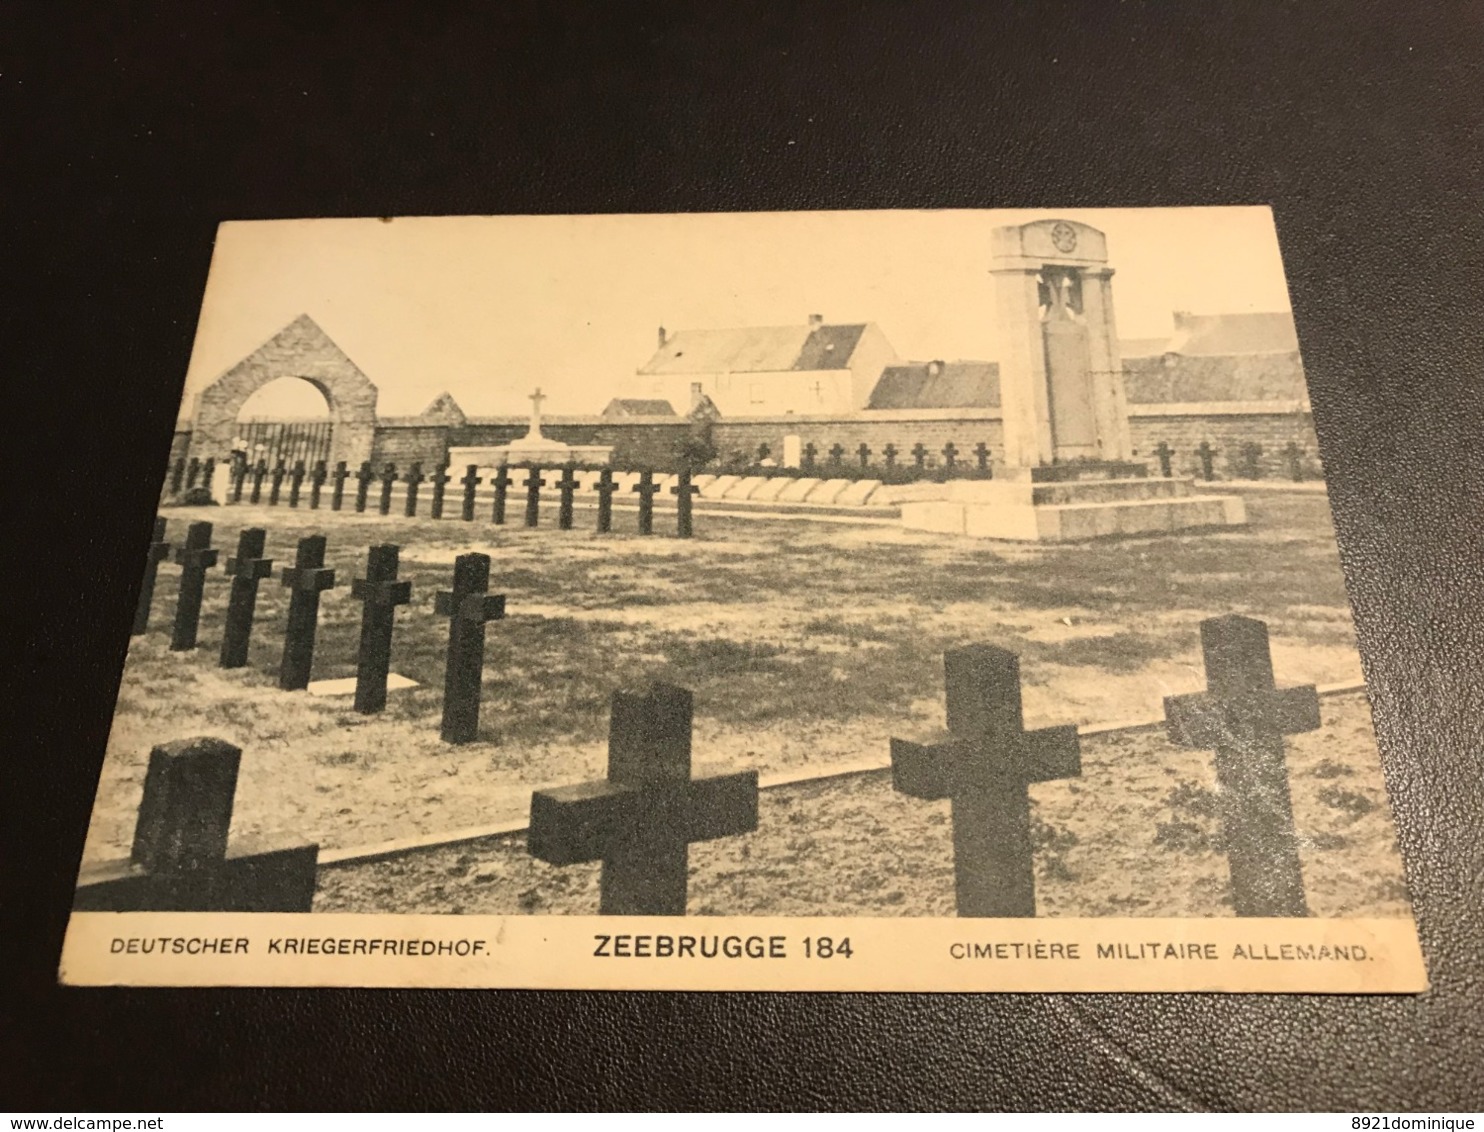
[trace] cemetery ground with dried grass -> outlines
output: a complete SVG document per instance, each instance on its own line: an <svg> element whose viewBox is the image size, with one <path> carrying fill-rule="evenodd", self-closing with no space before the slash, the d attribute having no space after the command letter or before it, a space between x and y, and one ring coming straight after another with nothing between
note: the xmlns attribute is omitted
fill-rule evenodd
<svg viewBox="0 0 1484 1132"><path fill-rule="evenodd" d="M942 724L942 651L954 645L988 640L1021 653L1027 724L1102 722L1156 715L1163 695L1202 687L1197 622L1216 613L1239 612L1269 620L1280 683L1334 682L1359 676L1349 612L1323 496L1252 494L1248 529L1048 548L990 543L885 527L698 515L695 540L633 535L633 512L617 512L613 536L591 533L591 511L578 511L578 530L555 531L553 508L541 528L248 507L169 509L173 542L191 519L211 519L225 560L243 526L266 527L270 555L286 564L300 535L323 532L341 584L322 601L315 679L353 675L360 609L347 590L371 542L398 542L415 599L398 612L392 668L420 685L391 695L386 713L362 718L343 700L279 692L276 676L286 598L275 581L262 585L249 668L224 672L215 665L228 586L217 570L208 585L198 651L172 655L167 646L177 570L162 566L151 634L132 643L85 856L96 860L126 850L149 746L165 739L212 733L245 748L234 835L286 831L338 848L489 824L524 815L532 788L602 775L610 693L648 679L667 679L694 690L696 761L785 772L885 756L888 737L926 732ZM507 618L489 627L481 741L451 748L437 738L447 621L432 612L432 594L447 586L456 554L480 549L494 556L493 590L507 594ZM1174 752L1140 739L1098 791L1077 783L1039 787L1075 795L1079 825L1143 846L1168 826L1160 852L1184 871L1193 866L1184 809L1201 805L1199 793L1178 794L1152 829L1123 811L1138 790L1164 788L1170 765L1205 766L1201 754ZM797 812L859 824L851 805L886 816L907 803L865 781L769 792L766 808L796 796ZM1360 785L1351 792L1385 803L1362 701L1358 724L1326 738L1329 759ZM802 833L822 845L842 829L809 820ZM1350 838L1330 852L1369 856L1368 839ZM741 850L697 847L698 869L713 855Z"/></svg>

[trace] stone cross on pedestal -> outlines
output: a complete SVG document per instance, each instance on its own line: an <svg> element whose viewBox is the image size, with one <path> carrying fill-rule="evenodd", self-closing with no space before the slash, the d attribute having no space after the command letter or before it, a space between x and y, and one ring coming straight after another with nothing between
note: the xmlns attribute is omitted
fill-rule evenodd
<svg viewBox="0 0 1484 1132"><path fill-rule="evenodd" d="M414 462L405 475L406 493L404 508L404 517L415 517L417 513L419 487L425 478L422 473L421 464Z"/></svg>
<svg viewBox="0 0 1484 1132"><path fill-rule="evenodd" d="M630 489L639 494L638 521L638 532L642 535L651 535L653 528L653 504L654 496L660 489L654 481L652 470L641 471L639 481Z"/></svg>
<svg viewBox="0 0 1484 1132"><path fill-rule="evenodd" d="M151 751L129 859L84 866L80 873L73 906L79 911L191 911L310 912L316 887L317 845L287 840L270 847L246 841L228 844L242 750L218 738L194 738L160 744Z"/></svg>
<svg viewBox="0 0 1484 1132"><path fill-rule="evenodd" d="M926 446L922 442L918 442L911 451L915 466L919 469L924 469L927 452Z"/></svg>
<svg viewBox="0 0 1484 1132"><path fill-rule="evenodd" d="M344 488L348 473L347 462L337 460L332 479L331 511L341 511L344 495Z"/></svg>
<svg viewBox="0 0 1484 1132"><path fill-rule="evenodd" d="M956 446L951 440L945 444L942 450L945 468L949 469L953 469L956 464L958 451Z"/></svg>
<svg viewBox="0 0 1484 1132"><path fill-rule="evenodd" d="M157 517L154 522L153 537L147 551L145 571L130 635L138 636L147 633L159 564L169 556L171 547L165 540L167 529L167 520Z"/></svg>
<svg viewBox="0 0 1484 1132"><path fill-rule="evenodd" d="M306 476L306 467L303 460L298 460L294 464L289 477L290 483L289 506L294 509L298 507L303 482Z"/></svg>
<svg viewBox="0 0 1484 1132"><path fill-rule="evenodd" d="M378 508L381 515L385 516L390 514L392 494L397 477L396 464L388 462L384 467L380 479L381 487Z"/></svg>
<svg viewBox="0 0 1484 1132"><path fill-rule="evenodd" d="M446 667L441 738L448 743L469 743L477 739L487 621L504 618L505 596L488 594L491 559L485 553L467 553L456 558L452 590L437 592L435 599L435 612L451 619Z"/></svg>
<svg viewBox="0 0 1484 1132"><path fill-rule="evenodd" d="M431 479L433 485L432 498L430 504L430 516L434 519L442 520L447 483L450 483L449 465L445 462L438 465Z"/></svg>
<svg viewBox="0 0 1484 1132"><path fill-rule="evenodd" d="M492 511L492 522L497 525L503 525L506 520L506 503L508 490L512 483L508 469L505 465L499 465L492 481L493 492Z"/></svg>
<svg viewBox="0 0 1484 1132"><path fill-rule="evenodd" d="M898 449L894 444L889 442L883 449L882 453L885 465L889 469L894 467L898 453Z"/></svg>
<svg viewBox="0 0 1484 1132"><path fill-rule="evenodd" d="M465 473L460 482L463 488L461 519L466 522L474 520L477 486L482 482L482 478L478 474L478 466L474 464L468 464Z"/></svg>
<svg viewBox="0 0 1484 1132"><path fill-rule="evenodd" d="M816 462L817 450L815 445L812 441L804 445L801 453L800 468L806 471L813 471Z"/></svg>
<svg viewBox="0 0 1484 1132"><path fill-rule="evenodd" d="M1233 906L1238 916L1307 916L1307 911L1286 769L1284 736L1320 728L1318 695L1314 685L1276 689L1266 624L1236 615L1204 620L1200 626L1207 692L1165 697L1164 705L1170 739L1182 747L1214 750L1223 836L1229 863Z"/></svg>
<svg viewBox="0 0 1484 1132"><path fill-rule="evenodd" d="M375 478L371 463L365 460L356 475L357 487L355 502L355 511L360 514L366 510L369 490L369 485Z"/></svg>
<svg viewBox="0 0 1484 1132"><path fill-rule="evenodd" d="M1026 732L1023 723L1018 656L993 645L976 645L945 652L945 667L948 738L930 744L891 739L891 759L895 789L914 797L931 800L951 799L957 914L964 917L1027 917L1036 915L1033 847L1031 837L1028 785L1080 775L1080 748L1075 726L1061 726Z"/></svg>
<svg viewBox="0 0 1484 1132"><path fill-rule="evenodd" d="M259 581L272 575L273 561L263 557L267 532L260 528L249 528L241 531L235 556L229 557L224 571L232 580L218 667L233 668L245 666L247 661Z"/></svg>
<svg viewBox="0 0 1484 1132"><path fill-rule="evenodd" d="M576 489L575 468L569 463L562 468L559 484L559 511L558 524L560 530L571 530L573 523L574 494Z"/></svg>
<svg viewBox="0 0 1484 1132"><path fill-rule="evenodd" d="M299 539L294 566L284 568L281 573L281 584L291 592L279 678L279 687L283 690L301 690L307 687L310 680L315 643L320 594L335 585L335 571L324 567L326 540L324 535L312 535Z"/></svg>
<svg viewBox="0 0 1484 1132"><path fill-rule="evenodd" d="M540 490L547 482L541 476L540 467L533 466L529 468L524 485L526 492L525 527L534 528L539 524Z"/></svg>
<svg viewBox="0 0 1484 1132"><path fill-rule="evenodd" d="M596 530L600 533L606 533L611 530L612 518L612 496L618 489L618 485L614 483L612 469L602 468L595 489L599 497L597 511Z"/></svg>
<svg viewBox="0 0 1484 1132"><path fill-rule="evenodd" d="M989 471L990 456L991 454L988 446L985 442L981 441L975 445L974 453L978 470L984 472Z"/></svg>
<svg viewBox="0 0 1484 1132"><path fill-rule="evenodd" d="M547 398L538 386L529 397L532 403L532 410L529 431L524 439L528 441L539 441L544 439L541 430L541 423L542 419L541 406Z"/></svg>
<svg viewBox="0 0 1484 1132"><path fill-rule="evenodd" d="M354 708L361 714L373 714L385 708L395 607L409 603L411 596L411 581L397 581L400 547L390 544L369 547L366 578L352 580L351 596L364 602L360 642L357 658L357 673Z"/></svg>
<svg viewBox="0 0 1484 1132"><path fill-rule="evenodd" d="M669 489L676 497L677 519L677 537L684 538L693 537L693 496L699 494L700 489L692 483L692 471L688 468L683 468L678 474L676 484Z"/></svg>
<svg viewBox="0 0 1484 1132"><path fill-rule="evenodd" d="M556 866L602 860L599 913L610 915L685 915L687 898L688 843L751 832L757 828L757 772L753 770L691 778L692 694L686 689L657 683L647 693L617 692L613 695L606 780L540 791L533 795L527 847L533 856Z"/></svg>
<svg viewBox="0 0 1484 1132"><path fill-rule="evenodd" d="M182 567L178 591L177 606L170 648L174 651L188 651L195 648L206 573L218 561L218 551L210 547L213 528L211 522L201 521L189 524L185 544L175 551L174 561Z"/></svg>
<svg viewBox="0 0 1484 1132"><path fill-rule="evenodd" d="M837 442L828 449L830 466L837 467L842 463L845 452L844 446Z"/></svg>

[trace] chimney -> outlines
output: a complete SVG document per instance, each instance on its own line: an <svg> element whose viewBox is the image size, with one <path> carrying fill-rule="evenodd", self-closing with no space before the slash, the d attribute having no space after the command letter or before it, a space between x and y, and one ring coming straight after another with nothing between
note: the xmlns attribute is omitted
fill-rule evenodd
<svg viewBox="0 0 1484 1132"><path fill-rule="evenodd" d="M657 337L658 339L658 348L662 349L667 345L668 339L666 328L662 325L658 327Z"/></svg>
<svg viewBox="0 0 1484 1132"><path fill-rule="evenodd" d="M820 328L823 324L823 314L814 313L808 316L808 324L811 330Z"/></svg>
<svg viewBox="0 0 1484 1132"><path fill-rule="evenodd" d="M701 404L704 398L702 383L698 381L690 383L690 407L692 411L698 408Z"/></svg>
<svg viewBox="0 0 1484 1132"><path fill-rule="evenodd" d="M941 360L933 360L928 363L927 372L929 376L934 377L941 375L945 363Z"/></svg>

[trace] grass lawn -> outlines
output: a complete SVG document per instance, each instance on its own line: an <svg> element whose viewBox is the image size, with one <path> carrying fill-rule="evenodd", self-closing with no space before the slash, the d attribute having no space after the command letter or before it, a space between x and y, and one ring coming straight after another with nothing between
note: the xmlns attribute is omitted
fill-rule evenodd
<svg viewBox="0 0 1484 1132"><path fill-rule="evenodd" d="M324 532L340 585L323 599L315 679L353 675L361 607L347 592L372 542L396 542L415 596L398 613L392 667L421 686L392 694L384 714L359 717L348 700L278 692L276 679L286 598L275 580L261 586L250 667L228 672L215 667L228 584L218 568L208 583L198 651L172 655L167 647L178 570L161 567L151 634L132 642L85 854L90 861L126 852L151 744L197 734L218 735L245 748L233 835L283 830L339 848L490 823L525 814L531 788L602 775L610 692L649 679L667 679L694 691L696 760L778 771L885 757L889 736L921 733L943 722L941 652L952 645L988 640L1021 653L1027 724L1110 721L1157 714L1163 695L1202 687L1197 622L1208 616L1237 611L1269 620L1279 683L1331 682L1359 677L1360 668L1326 503L1319 495L1253 494L1247 529L1046 547L985 542L888 527L698 515L695 540L635 536L632 511L615 514L615 535L591 533L591 511L578 511L578 531L512 526L243 506L168 509L171 542L179 543L187 520L212 519L224 561L244 525L268 529L268 553L285 565L301 535ZM433 613L433 594L449 584L454 557L470 549L492 554L494 589L507 595L507 617L488 631L481 741L448 747L437 738L447 621ZM1330 756L1380 789L1368 725L1347 730ZM673 517L660 514L655 529L673 529Z"/></svg>

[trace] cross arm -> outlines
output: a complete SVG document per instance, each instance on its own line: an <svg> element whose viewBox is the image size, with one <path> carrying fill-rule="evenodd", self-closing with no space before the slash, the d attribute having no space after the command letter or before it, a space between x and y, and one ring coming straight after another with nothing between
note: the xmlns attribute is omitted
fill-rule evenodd
<svg viewBox="0 0 1484 1132"><path fill-rule="evenodd" d="M1063 725L1035 730L1024 734L1021 750L1022 770L1026 782L1041 782L1081 776L1080 746L1076 725Z"/></svg>
<svg viewBox="0 0 1484 1132"><path fill-rule="evenodd" d="M281 574L281 581L283 586L296 590L311 592L327 590L335 585L335 570L332 568L284 567Z"/></svg>
<svg viewBox="0 0 1484 1132"><path fill-rule="evenodd" d="M264 558L245 558L229 557L226 563L225 570L226 574L252 580L256 580L271 577L273 573L273 560Z"/></svg>
<svg viewBox="0 0 1484 1132"><path fill-rule="evenodd" d="M954 744L950 738L924 743L894 738L890 742L890 750L894 789L910 796L926 800L938 800L951 796L951 771L955 758Z"/></svg>
<svg viewBox="0 0 1484 1132"><path fill-rule="evenodd" d="M677 828L683 829L687 842L715 839L756 831L758 824L758 774L756 770L698 775L688 783L684 791L683 812L676 823Z"/></svg>
<svg viewBox="0 0 1484 1132"><path fill-rule="evenodd" d="M412 582L408 580L396 581L374 581L358 578L352 581L351 594L353 598L381 605L400 605L410 603Z"/></svg>
<svg viewBox="0 0 1484 1132"><path fill-rule="evenodd" d="M217 563L219 556L219 550L215 548L204 548L180 547L175 551L174 559L177 564L187 567L202 567L209 568Z"/></svg>
<svg viewBox="0 0 1484 1132"><path fill-rule="evenodd" d="M1164 701L1168 734L1171 741L1182 747L1202 749L1239 745L1254 739L1317 730L1320 724L1317 690L1312 684L1298 687L1259 692L1236 697L1217 697L1208 692L1166 697Z"/></svg>
<svg viewBox="0 0 1484 1132"><path fill-rule="evenodd" d="M505 610L505 595L473 594L456 594L450 591L443 591L435 594L435 611L440 615L452 617L478 624L503 618Z"/></svg>
<svg viewBox="0 0 1484 1132"><path fill-rule="evenodd" d="M79 911L253 911L310 912L316 886L318 845L298 840L280 841L270 847L249 838L231 844L224 860L193 868L152 872L124 858L85 866L80 872L72 906Z"/></svg>
<svg viewBox="0 0 1484 1132"><path fill-rule="evenodd" d="M556 866L599 860L618 844L625 830L632 827L638 815L638 795L635 789L601 780L533 792L528 835L528 849L532 856Z"/></svg>

